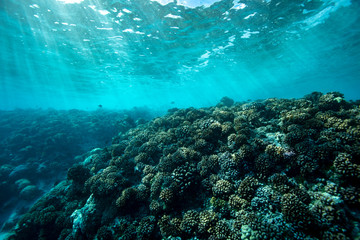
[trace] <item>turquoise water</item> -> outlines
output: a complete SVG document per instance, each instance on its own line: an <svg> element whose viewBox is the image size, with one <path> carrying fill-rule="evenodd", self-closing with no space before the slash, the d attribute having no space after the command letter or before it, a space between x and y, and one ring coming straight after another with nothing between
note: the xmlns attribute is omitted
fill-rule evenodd
<svg viewBox="0 0 360 240"><path fill-rule="evenodd" d="M359 99L360 53L360 1L342 0L286 1L264 0L182 1L174 2L167 0L156 1L142 0L127 1L105 0L2 0L0 4L0 109L50 107L60 109L78 108L87 110L96 109L99 104L106 108L130 108L134 106L146 106L162 109L173 107L208 106L216 103L225 95L237 100L260 99L271 97L300 97L313 91L340 91L349 99Z"/></svg>

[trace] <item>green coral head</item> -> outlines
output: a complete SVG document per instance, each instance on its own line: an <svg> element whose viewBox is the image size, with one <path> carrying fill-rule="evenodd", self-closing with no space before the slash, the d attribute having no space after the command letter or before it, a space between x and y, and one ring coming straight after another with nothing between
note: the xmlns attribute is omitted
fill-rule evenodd
<svg viewBox="0 0 360 240"><path fill-rule="evenodd" d="M337 97L333 99L335 100L334 101L338 102L339 103L345 100L341 97Z"/></svg>

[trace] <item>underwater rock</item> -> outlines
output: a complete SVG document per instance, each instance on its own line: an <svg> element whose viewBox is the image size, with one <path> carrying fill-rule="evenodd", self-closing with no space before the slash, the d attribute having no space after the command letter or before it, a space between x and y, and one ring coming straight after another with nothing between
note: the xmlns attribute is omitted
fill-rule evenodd
<svg viewBox="0 0 360 240"><path fill-rule="evenodd" d="M34 199L39 196L41 191L34 185L28 185L21 190L19 194L19 197L24 200L30 200Z"/></svg>
<svg viewBox="0 0 360 240"><path fill-rule="evenodd" d="M238 103L225 99L215 107L196 109L173 109L166 115L119 133L113 140L112 145L84 155L83 161L69 169L68 178L39 200L17 225L9 239L25 239L35 233L43 239L153 239L355 239L360 237L358 229L359 224L360 190L359 178L360 154L360 108L354 103L345 102L341 93L313 93L300 99L268 99L254 102ZM49 233L48 228L56 229Z"/></svg>
<svg viewBox="0 0 360 240"><path fill-rule="evenodd" d="M96 222L95 218L97 210L97 205L93 196L94 195L91 195L84 206L80 209L75 210L71 215L70 217L72 221L72 235L74 239L76 239L80 236L89 234L94 231L94 226L96 226L95 222Z"/></svg>
<svg viewBox="0 0 360 240"><path fill-rule="evenodd" d="M15 182L15 184L16 184L19 191L20 191L26 187L32 184L31 183L28 179L26 179L22 178L24 179L20 179Z"/></svg>
<svg viewBox="0 0 360 240"><path fill-rule="evenodd" d="M230 107L234 104L234 100L226 96L222 98L221 97L220 102L217 106L221 107L223 106Z"/></svg>

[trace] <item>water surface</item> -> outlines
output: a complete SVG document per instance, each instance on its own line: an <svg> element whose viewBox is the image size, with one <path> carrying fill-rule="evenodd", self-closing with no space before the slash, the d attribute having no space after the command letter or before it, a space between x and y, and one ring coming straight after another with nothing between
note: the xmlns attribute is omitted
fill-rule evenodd
<svg viewBox="0 0 360 240"><path fill-rule="evenodd" d="M300 97L312 91L341 91L350 99L359 97L360 53L360 39L359 2L348 0L317 0L295 1L261 0L184 1L116 0L7 0L0 3L0 25L1 29L0 44L0 82L0 109L45 107L94 109L100 104L108 108L127 108L142 105L160 108L214 105L224 95L240 100L274 97Z"/></svg>

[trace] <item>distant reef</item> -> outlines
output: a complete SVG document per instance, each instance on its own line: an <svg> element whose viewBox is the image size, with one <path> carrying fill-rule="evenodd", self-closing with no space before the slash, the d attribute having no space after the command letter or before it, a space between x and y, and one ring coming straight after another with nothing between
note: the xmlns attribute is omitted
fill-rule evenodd
<svg viewBox="0 0 360 240"><path fill-rule="evenodd" d="M42 197L18 223L9 239L81 239L203 239L220 240L235 239L359 239L360 219L360 102L346 102L341 93L333 92L325 94L315 92L298 99L269 99L250 102L236 103L225 96L217 106L206 108L170 109L166 115L136 126L117 135L110 146L93 150L85 155L82 160L67 171L67 178Z"/></svg>
<svg viewBox="0 0 360 240"><path fill-rule="evenodd" d="M16 223L21 215L28 211L37 199L52 188L55 184L65 179L67 171L73 164L81 161L82 155L92 149L109 145L112 141L112 137L120 132L125 132L130 129L153 118L147 108L136 108L129 110L113 111L100 108L95 111L40 109L19 109L8 111L0 111L0 239L2 239L2 234L12 228Z"/></svg>

